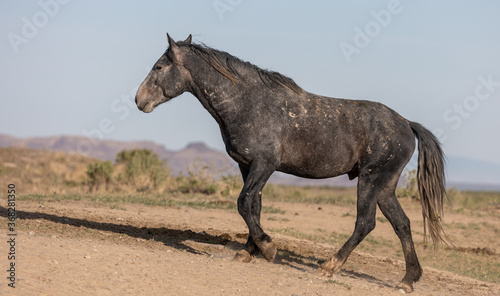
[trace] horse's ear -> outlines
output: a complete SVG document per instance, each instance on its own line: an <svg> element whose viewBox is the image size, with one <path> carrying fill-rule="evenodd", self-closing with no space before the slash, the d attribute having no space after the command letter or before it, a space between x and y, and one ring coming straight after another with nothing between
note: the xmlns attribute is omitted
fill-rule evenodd
<svg viewBox="0 0 500 296"><path fill-rule="evenodd" d="M176 49L178 47L174 40L172 39L168 33L167 34L168 42L171 49Z"/></svg>
<svg viewBox="0 0 500 296"><path fill-rule="evenodd" d="M184 43L191 44L192 39L192 35L190 34L184 42Z"/></svg>

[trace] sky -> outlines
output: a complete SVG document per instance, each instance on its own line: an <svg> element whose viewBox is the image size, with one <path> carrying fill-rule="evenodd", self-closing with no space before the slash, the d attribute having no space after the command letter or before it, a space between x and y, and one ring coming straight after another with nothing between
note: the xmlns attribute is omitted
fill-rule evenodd
<svg viewBox="0 0 500 296"><path fill-rule="evenodd" d="M133 103L136 90L155 62L167 48L167 32L176 40L183 40L191 33L194 41L222 50L254 64L289 76L307 91L332 97L378 101L392 108L409 120L419 122L434 132L442 142L447 155L500 164L500 115L500 17L500 1L426 1L422 0L340 1L185 0L181 1L80 1L74 0L0 1L0 133L21 137L39 137L59 135L77 135L110 140L150 140L164 145L171 150L181 149L191 142L203 141L212 148L225 150L217 123L191 94L186 93L160 106L150 114L141 113Z"/></svg>

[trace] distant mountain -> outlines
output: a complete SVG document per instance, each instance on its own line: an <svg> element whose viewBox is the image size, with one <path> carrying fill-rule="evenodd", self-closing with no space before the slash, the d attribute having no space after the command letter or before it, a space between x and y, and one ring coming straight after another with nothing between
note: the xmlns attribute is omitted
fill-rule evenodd
<svg viewBox="0 0 500 296"><path fill-rule="evenodd" d="M34 149L61 151L72 153L78 153L104 160L114 161L117 153L126 149L150 149L159 155L161 159L166 159L174 175L182 172L186 175L188 166L192 167L199 159L205 163L213 163L215 170L237 174L238 170L235 163L226 153L209 148L203 142L192 143L183 149L176 151L168 150L162 145L149 141L133 141L129 142L109 140L96 141L82 136L60 136L40 138L28 138L22 139L6 135L0 135L0 147L22 147ZM457 157L448 157L447 176L448 186L455 186L459 189L468 190L483 190L500 191L500 164ZM333 179L313 180L300 178L280 173L274 173L270 180L271 183L287 185L312 186L342 186L347 187L356 186L356 180L350 181L345 175ZM416 167L416 160L412 160L413 166Z"/></svg>
<svg viewBox="0 0 500 296"><path fill-rule="evenodd" d="M117 153L125 149L132 149L143 148L152 150L163 158L168 158L172 152L166 150L164 146L149 141L133 142L125 142L109 140L97 141L99 140L91 140L82 136L56 136L52 137L18 138L6 135L0 135L0 146L5 147L20 147L32 149L44 150L61 151L71 153L78 153L83 155L97 158L103 160L109 160L114 161Z"/></svg>
<svg viewBox="0 0 500 296"><path fill-rule="evenodd" d="M236 166L236 164L226 153L215 150L208 147L202 142L189 143L184 149L178 151L170 152L171 154L166 159L174 174L177 174L181 171L186 174L188 167L192 167L201 160L205 164L213 163L214 170L219 171L218 175L230 173L235 174L239 172Z"/></svg>

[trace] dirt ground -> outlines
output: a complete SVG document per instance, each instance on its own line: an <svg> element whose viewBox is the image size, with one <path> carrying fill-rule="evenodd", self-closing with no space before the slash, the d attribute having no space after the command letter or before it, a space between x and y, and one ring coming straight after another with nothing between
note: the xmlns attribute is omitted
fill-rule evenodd
<svg viewBox="0 0 500 296"><path fill-rule="evenodd" d="M0 294L7 295L391 295L401 295L394 287L404 275L404 262L389 254L382 256L355 250L340 273L328 279L315 274L319 261L329 258L340 246L295 238L283 232L268 232L276 241L280 252L273 264L257 256L248 264L232 261L236 251L242 248L247 230L236 210L152 207L141 205L120 205L115 207L81 201L45 202L23 201L17 203L16 272L16 289L7 287L8 243L0 244L0 268L3 272L0 281ZM320 205L265 202L265 205L281 209L283 213L263 213L262 222L265 229L288 229L313 236L328 232L349 235L354 227L355 216L346 214L348 209L333 205ZM424 266L424 276L414 286L413 295L500 295L500 285L482 281ZM379 223L370 236L398 243L389 223ZM500 218L490 216L482 218L453 214L446 217L449 222L457 221L467 223L466 218L477 222L482 219L499 226ZM1 236L3 242L7 237L7 215L5 207L0 207ZM498 237L491 237L476 243L500 250ZM411 207L406 210L412 221L421 219L420 209ZM458 231L450 234L464 246L472 238L458 235ZM416 234L415 242L422 239Z"/></svg>

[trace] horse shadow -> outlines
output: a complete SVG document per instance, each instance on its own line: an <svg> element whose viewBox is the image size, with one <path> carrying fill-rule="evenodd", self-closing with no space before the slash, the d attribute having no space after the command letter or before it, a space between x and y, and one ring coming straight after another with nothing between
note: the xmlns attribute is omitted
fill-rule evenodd
<svg viewBox="0 0 500 296"><path fill-rule="evenodd" d="M116 233L139 239L159 241L165 245L176 249L189 252L195 254L202 254L204 253L183 243L188 240L203 242L211 244L219 244L226 245L229 241L225 236L213 235L203 232L198 233L191 230L185 230L173 229L165 227L139 227L130 225L106 222L101 222L52 214L40 212L35 212L16 210L16 218L26 220L45 220L65 225L77 227L83 227L99 231ZM0 217L8 218L8 212L6 208L0 206ZM234 246L243 248L243 244Z"/></svg>
<svg viewBox="0 0 500 296"><path fill-rule="evenodd" d="M168 247L198 255L211 255L209 251L200 250L185 242L197 242L208 245L222 245L235 252L243 248L244 244L230 236L226 235L214 235L204 232L197 232L187 229L185 230L173 229L165 227L139 227L130 225L106 222L101 222L40 212L34 212L17 210L16 215L17 219L32 220L45 220L64 225L73 226L78 228L83 227L99 231L116 233L139 239L159 241ZM289 250L282 250L277 254L274 264L284 265L302 272L314 273L318 268L320 263L325 260L314 257L306 257ZM390 287L387 283L372 276L362 273L343 270L341 275L365 280L369 282L385 286ZM8 211L5 207L0 207L0 217L9 218ZM260 257L264 260L260 254L256 257Z"/></svg>

